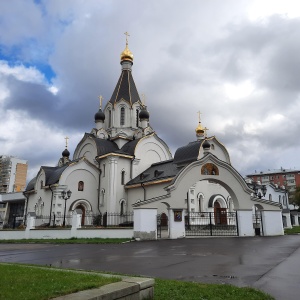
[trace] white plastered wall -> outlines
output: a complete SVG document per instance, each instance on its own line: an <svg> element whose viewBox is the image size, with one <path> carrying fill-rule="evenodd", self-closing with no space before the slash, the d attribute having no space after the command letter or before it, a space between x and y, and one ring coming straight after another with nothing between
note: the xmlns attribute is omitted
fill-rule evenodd
<svg viewBox="0 0 300 300"><path fill-rule="evenodd" d="M154 163L155 163L171 159L172 156L166 144L154 134L152 134L141 139L137 144L135 151L135 158L139 162L135 164L133 171L133 178L148 168Z"/></svg>

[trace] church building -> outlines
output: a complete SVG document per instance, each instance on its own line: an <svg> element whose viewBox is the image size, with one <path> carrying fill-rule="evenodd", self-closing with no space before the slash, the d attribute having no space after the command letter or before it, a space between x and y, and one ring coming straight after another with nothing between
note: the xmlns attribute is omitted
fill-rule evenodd
<svg viewBox="0 0 300 300"><path fill-rule="evenodd" d="M165 216L166 220L171 217L170 210L174 208L190 227L194 224L204 222L207 213L214 213L213 223L231 225L236 228L239 222L240 235L254 235L252 212L255 205L265 212L265 231L270 230L277 234L282 234L281 209L278 203L256 197L241 175L232 167L229 154L226 148L215 136L207 137L206 130L202 125L199 117L195 140L177 149L173 157L167 145L155 132L149 123L150 115L138 92L132 75L133 57L126 38L126 48L121 54L121 74L110 99L103 109L101 96L100 107L94 118L95 124L90 133L86 133L78 144L71 159L67 144L56 167L41 166L37 176L29 182L25 194L27 199L25 213L31 213L37 216L62 216L75 210L83 215L82 224L84 223L84 216L89 214L102 215L107 212L124 214L133 210L155 208L160 216ZM270 212L275 213L271 221Z"/></svg>

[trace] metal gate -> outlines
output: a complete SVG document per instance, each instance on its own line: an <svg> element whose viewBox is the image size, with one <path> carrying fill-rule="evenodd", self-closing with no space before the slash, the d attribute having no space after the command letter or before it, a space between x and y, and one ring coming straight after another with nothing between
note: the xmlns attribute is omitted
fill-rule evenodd
<svg viewBox="0 0 300 300"><path fill-rule="evenodd" d="M168 218L166 214L164 213L160 214L158 214L157 217L157 238L162 238L162 231L167 231L168 229Z"/></svg>
<svg viewBox="0 0 300 300"><path fill-rule="evenodd" d="M237 212L227 212L222 210L218 210L214 212L189 212L185 217L185 230L186 236L238 236L238 227Z"/></svg>

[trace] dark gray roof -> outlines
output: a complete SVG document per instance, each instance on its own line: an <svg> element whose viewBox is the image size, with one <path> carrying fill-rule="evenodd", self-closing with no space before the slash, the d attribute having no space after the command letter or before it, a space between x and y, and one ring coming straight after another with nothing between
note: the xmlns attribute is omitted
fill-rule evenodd
<svg viewBox="0 0 300 300"><path fill-rule="evenodd" d="M60 177L63 172L68 166L70 164L67 164L61 167L57 167L41 166L41 169L44 170L46 179L46 182L43 184L46 186L57 183L58 182ZM34 189L36 182L37 177L34 177L28 184L25 191L29 191L34 190Z"/></svg>
<svg viewBox="0 0 300 300"><path fill-rule="evenodd" d="M36 181L37 178L35 176L34 178L30 180L25 190L25 191L29 191L33 190L35 185Z"/></svg>
<svg viewBox="0 0 300 300"><path fill-rule="evenodd" d="M58 182L60 177L63 172L68 166L70 164L67 164L61 167L54 167L42 166L41 169L43 169L45 173L46 180L45 185L46 186L57 183Z"/></svg>
<svg viewBox="0 0 300 300"><path fill-rule="evenodd" d="M107 140L98 138L91 134L86 133L86 135L87 135L95 141L97 148L97 156L102 156L109 153L115 153L118 149L118 147L116 143L110 140Z"/></svg>
<svg viewBox="0 0 300 300"><path fill-rule="evenodd" d="M169 160L153 164L150 167L130 181L126 184L127 186L154 181L156 181L175 177L176 175L180 170L181 169L177 167L177 165L173 163L173 159Z"/></svg>
<svg viewBox="0 0 300 300"><path fill-rule="evenodd" d="M122 70L122 72L119 79L111 98L109 102L113 104L114 104L122 99L123 99L131 104L131 105L136 102L140 102L140 98L134 81L132 75L131 71L127 70Z"/></svg>
<svg viewBox="0 0 300 300"><path fill-rule="evenodd" d="M201 140L197 141L191 142L185 146L178 148L175 153L174 158L174 163L179 164L186 164L191 162L196 161L199 154L201 144L203 141L204 140Z"/></svg>
<svg viewBox="0 0 300 300"><path fill-rule="evenodd" d="M120 149L122 152L132 156L134 155L135 149L137 144L140 140L141 139L136 139L128 142Z"/></svg>

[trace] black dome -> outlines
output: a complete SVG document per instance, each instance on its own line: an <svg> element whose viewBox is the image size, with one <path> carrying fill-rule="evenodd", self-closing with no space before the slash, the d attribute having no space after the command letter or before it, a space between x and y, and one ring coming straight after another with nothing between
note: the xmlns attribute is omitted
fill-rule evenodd
<svg viewBox="0 0 300 300"><path fill-rule="evenodd" d="M95 121L104 121L105 119L105 115L100 108L99 111L96 113L94 119L95 117Z"/></svg>
<svg viewBox="0 0 300 300"><path fill-rule="evenodd" d="M206 150L210 149L210 143L206 140L205 140L202 146L204 147L202 148Z"/></svg>
<svg viewBox="0 0 300 300"><path fill-rule="evenodd" d="M142 119L149 119L149 112L145 109L147 108L143 107L139 114L139 118Z"/></svg>
<svg viewBox="0 0 300 300"><path fill-rule="evenodd" d="M69 153L68 149L66 149L62 152L62 156L65 157L69 157L70 155L70 151Z"/></svg>

